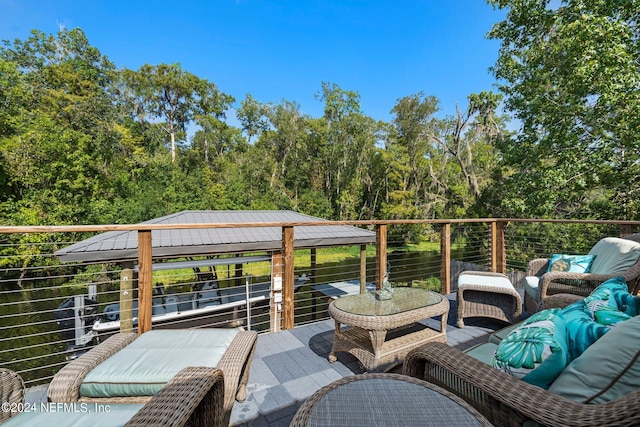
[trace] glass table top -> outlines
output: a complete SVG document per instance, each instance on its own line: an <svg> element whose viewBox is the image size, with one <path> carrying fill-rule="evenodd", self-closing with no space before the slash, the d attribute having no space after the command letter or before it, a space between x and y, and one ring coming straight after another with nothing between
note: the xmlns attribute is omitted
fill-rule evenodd
<svg viewBox="0 0 640 427"><path fill-rule="evenodd" d="M437 293L418 288L401 287L393 288L393 297L388 300L378 300L373 292L362 294L349 295L338 298L333 303L336 308L345 312L357 315L370 316L381 316L392 315L440 303L444 297Z"/></svg>

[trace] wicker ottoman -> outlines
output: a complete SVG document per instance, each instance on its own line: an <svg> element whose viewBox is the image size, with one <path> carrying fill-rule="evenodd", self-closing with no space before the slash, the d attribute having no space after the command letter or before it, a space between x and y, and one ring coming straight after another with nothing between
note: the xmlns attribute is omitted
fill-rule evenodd
<svg viewBox="0 0 640 427"><path fill-rule="evenodd" d="M471 317L489 317L511 323L520 320L522 313L522 301L520 295L505 274L480 271L465 271L460 274L458 280L457 302L458 306L458 320L457 324L459 328L464 328L464 318Z"/></svg>

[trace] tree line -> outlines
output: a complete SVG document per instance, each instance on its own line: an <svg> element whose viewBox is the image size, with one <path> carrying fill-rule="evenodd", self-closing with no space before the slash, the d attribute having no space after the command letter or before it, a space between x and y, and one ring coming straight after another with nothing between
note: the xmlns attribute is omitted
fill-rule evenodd
<svg viewBox="0 0 640 427"><path fill-rule="evenodd" d="M472 93L454 112L441 112L438 99L423 92L399 96L388 122L374 120L362 111L359 93L332 82L320 82L315 95L324 108L320 118L303 114L294 100L263 104L249 93L237 100L213 83L190 73L177 64L144 65L136 70L116 67L78 28L47 35L35 29L27 40L4 41L0 51L0 221L7 225L42 225L135 223L186 209L289 209L328 219L391 219L487 217L540 217L591 219L638 219L640 148L640 44L638 1L571 0L554 5L534 0L488 0L495 7L508 9L506 20L496 23L487 36L501 41L499 57L492 70L499 84L497 92ZM402 241L417 241L422 237L410 226L399 231ZM239 125L230 125L227 117L233 108ZM508 131L509 120L519 126L518 131Z"/></svg>

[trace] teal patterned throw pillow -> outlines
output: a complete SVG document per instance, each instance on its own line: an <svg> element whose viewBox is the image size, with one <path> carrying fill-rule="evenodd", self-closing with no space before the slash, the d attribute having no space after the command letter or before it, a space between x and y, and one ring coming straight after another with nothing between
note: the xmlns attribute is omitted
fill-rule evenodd
<svg viewBox="0 0 640 427"><path fill-rule="evenodd" d="M607 332L609 331L610 327L602 324L595 321L590 309L586 305L585 300L580 300L562 309L562 315L565 321L567 330L567 343L569 355L569 362L580 356L588 347L594 343Z"/></svg>
<svg viewBox="0 0 640 427"><path fill-rule="evenodd" d="M640 313L640 298L631 294L628 290L628 285L622 276L609 279L597 287L585 300L588 306L592 305L597 300L601 300L606 301L606 305L610 308L620 311L631 317L636 316ZM620 320L626 320L626 318Z"/></svg>
<svg viewBox="0 0 640 427"><path fill-rule="evenodd" d="M621 322L629 319L637 314L639 302L637 297L633 297L629 294L627 285L623 277L616 277L606 281L593 290L589 296L562 309L562 315L565 321L567 329L567 342L569 354L569 360L572 361L578 357L590 346L610 330L610 328Z"/></svg>
<svg viewBox="0 0 640 427"><path fill-rule="evenodd" d="M568 363L568 355L565 323L559 309L547 309L534 314L524 321L522 325L505 337L498 346L491 361L492 366L534 385L547 389Z"/></svg>
<svg viewBox="0 0 640 427"><path fill-rule="evenodd" d="M589 269L595 258L595 255L575 255L553 254L549 262L548 272L558 271L561 272L589 273Z"/></svg>
<svg viewBox="0 0 640 427"><path fill-rule="evenodd" d="M637 305L633 300L628 298L629 294L627 285L623 277L618 277L606 281L593 290L589 296L585 298L584 302L594 320L601 325L609 326L631 318L631 314L637 309ZM629 315L624 311L630 311Z"/></svg>

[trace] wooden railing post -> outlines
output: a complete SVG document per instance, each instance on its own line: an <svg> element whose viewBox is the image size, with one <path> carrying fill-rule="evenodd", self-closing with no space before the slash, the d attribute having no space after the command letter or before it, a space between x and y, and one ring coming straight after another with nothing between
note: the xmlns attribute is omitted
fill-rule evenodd
<svg viewBox="0 0 640 427"><path fill-rule="evenodd" d="M152 234L151 230L138 230L138 325L138 333L142 334L152 329Z"/></svg>
<svg viewBox="0 0 640 427"><path fill-rule="evenodd" d="M493 220L490 224L490 271L495 273L497 270L497 222Z"/></svg>
<svg viewBox="0 0 640 427"><path fill-rule="evenodd" d="M367 274L366 267L366 245L361 245L360 248L360 293L366 293L366 272Z"/></svg>
<svg viewBox="0 0 640 427"><path fill-rule="evenodd" d="M496 221L496 251L495 249L496 256L496 272L506 274L506 248L505 233L507 222L503 221Z"/></svg>
<svg viewBox="0 0 640 427"><path fill-rule="evenodd" d="M379 224L376 229L376 289L381 289L384 277L386 273L387 255L387 224Z"/></svg>
<svg viewBox="0 0 640 427"><path fill-rule="evenodd" d="M284 321L283 329L292 329L294 326L294 246L294 228L291 226L284 226L282 229L283 253L284 257L283 282L283 293L284 305L283 309Z"/></svg>
<svg viewBox="0 0 640 427"><path fill-rule="evenodd" d="M450 269L451 261L451 242L450 244L451 226L448 222L442 225L441 234L441 266L440 270L441 288L441 293L445 295L451 293L451 273Z"/></svg>

